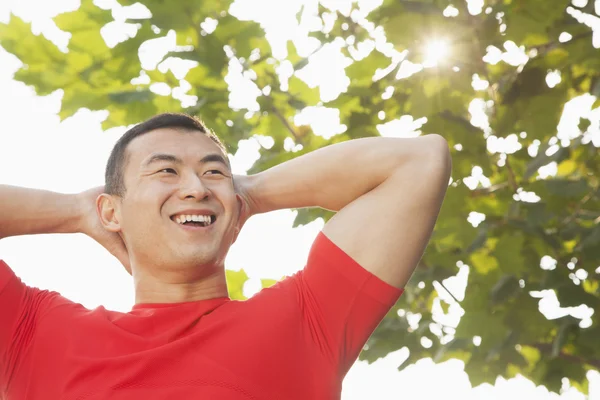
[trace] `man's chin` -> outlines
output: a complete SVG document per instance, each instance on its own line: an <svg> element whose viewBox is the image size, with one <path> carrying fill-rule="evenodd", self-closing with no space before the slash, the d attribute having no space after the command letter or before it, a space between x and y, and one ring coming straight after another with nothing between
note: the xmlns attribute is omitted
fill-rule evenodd
<svg viewBox="0 0 600 400"><path fill-rule="evenodd" d="M180 267L195 268L215 265L217 262L217 258L212 254L203 253L201 254L196 254L192 253L190 254L181 254L178 258L178 263L182 266Z"/></svg>
<svg viewBox="0 0 600 400"><path fill-rule="evenodd" d="M212 266L222 264L225 257L221 255L222 249L215 244L207 245L209 244L197 243L195 244L191 243L183 246L181 244L175 249L173 249L173 260L178 264L191 268L203 266Z"/></svg>

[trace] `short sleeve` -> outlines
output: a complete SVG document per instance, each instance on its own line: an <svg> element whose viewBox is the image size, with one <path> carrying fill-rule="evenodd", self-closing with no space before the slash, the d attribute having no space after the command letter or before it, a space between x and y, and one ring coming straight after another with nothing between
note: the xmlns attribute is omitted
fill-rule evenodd
<svg viewBox="0 0 600 400"><path fill-rule="evenodd" d="M38 321L53 299L60 296L58 293L46 291L26 286L14 273L4 261L0 260L0 393L6 391L16 368L20 361L20 357L28 347L35 333Z"/></svg>
<svg viewBox="0 0 600 400"><path fill-rule="evenodd" d="M323 325L320 330L323 334L333 362L342 378L356 360L365 343L382 320L404 291L383 281L362 267L347 254L333 243L324 233L320 232L310 250L306 267L299 276L299 284L305 292L303 298L310 299L304 307L317 314L313 319Z"/></svg>

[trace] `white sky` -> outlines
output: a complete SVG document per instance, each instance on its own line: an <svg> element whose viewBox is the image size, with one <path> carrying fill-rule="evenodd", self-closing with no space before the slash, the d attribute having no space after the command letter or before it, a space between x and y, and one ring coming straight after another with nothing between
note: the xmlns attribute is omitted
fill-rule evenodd
<svg viewBox="0 0 600 400"><path fill-rule="evenodd" d="M21 64L11 55L0 49L0 183L73 193L102 184L105 164L112 146L125 129L115 129L104 133L99 125L105 113L82 111L60 124L56 114L60 107L60 93L38 98L31 89L13 80L12 75ZM113 310L128 311L134 302L131 279L117 261L96 243L83 235L40 235L8 238L0 242L0 255L27 284L57 291L69 298L91 308L101 305ZM357 361L344 382L343 400L374 398L383 400L417 396L421 399L459 398L464 399L502 399L513 397L535 399L583 399L582 395L571 389L558 397L524 379L498 380L495 386L485 385L472 389L460 361L452 361L437 365L428 360L422 360L400 373L395 369L406 356L404 349L370 365ZM279 211L254 217L248 222L226 260L226 267L235 271L243 267L251 278L246 290L248 296L257 289L259 278L280 278L303 267L310 246L323 223L319 221L297 229L291 229L294 213L290 211ZM0 21L7 21L9 9L25 19L34 22L34 29L43 31L61 44L61 36L48 20L59 10L72 8L76 2L68 0L49 2L41 0L4 0L0 5ZM262 5L246 0L237 0L236 5L241 12L278 8L277 18L268 19L264 13L260 15L277 52L277 41L293 37L301 43L302 30L289 29L290 9L280 9L282 2L275 0L261 0ZM421 125L408 115L379 128L388 136L410 136ZM256 141L243 142L232 161L238 172L245 171L257 156ZM310 112L302 117L324 134L338 116ZM316 76L318 68L304 71L303 79L316 82L333 81L339 70ZM345 61L336 60L333 54L322 53L315 63L321 65L334 64L341 68ZM594 373L591 382L591 398L600 398L600 374ZM338 79L338 84L328 88L327 96L333 96L346 85ZM343 9L345 1L329 0L331 4ZM314 45L305 41L304 50L308 53ZM371 1L360 1L367 9Z"/></svg>

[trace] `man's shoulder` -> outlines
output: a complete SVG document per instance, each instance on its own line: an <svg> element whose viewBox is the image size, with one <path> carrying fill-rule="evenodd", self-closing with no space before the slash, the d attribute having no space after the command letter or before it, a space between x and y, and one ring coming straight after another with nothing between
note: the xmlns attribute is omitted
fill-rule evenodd
<svg viewBox="0 0 600 400"><path fill-rule="evenodd" d="M36 311L39 317L43 317L46 313L60 309L66 312L84 311L88 311L84 306L69 299L57 291L39 288L34 286L27 285L11 268L6 261L0 259L0 295L6 296L19 297L11 299L10 303L15 304L21 304L21 306L29 308L30 312Z"/></svg>
<svg viewBox="0 0 600 400"><path fill-rule="evenodd" d="M278 309L290 309L290 307L298 303L299 285L301 285L301 276L304 272L301 270L291 274L282 276L277 279L265 279L260 281L265 286L243 302L239 302L242 307L252 307L256 306L260 309L268 309L275 311Z"/></svg>
<svg viewBox="0 0 600 400"><path fill-rule="evenodd" d="M2 259L0 259L0 292L1 292L5 285L11 280L16 278L15 274L5 261Z"/></svg>

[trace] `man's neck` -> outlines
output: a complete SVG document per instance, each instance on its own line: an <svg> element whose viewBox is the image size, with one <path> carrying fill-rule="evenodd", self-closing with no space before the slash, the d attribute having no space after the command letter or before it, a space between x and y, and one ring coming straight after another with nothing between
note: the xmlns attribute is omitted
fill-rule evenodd
<svg viewBox="0 0 600 400"><path fill-rule="evenodd" d="M180 273L175 276L171 273L160 271L152 271L151 273L134 270L135 300L135 304L157 304L191 302L216 298L228 297L227 285L225 271L223 267L216 268L207 275L203 276L183 277Z"/></svg>

